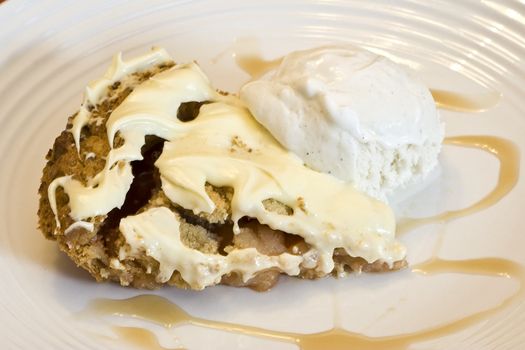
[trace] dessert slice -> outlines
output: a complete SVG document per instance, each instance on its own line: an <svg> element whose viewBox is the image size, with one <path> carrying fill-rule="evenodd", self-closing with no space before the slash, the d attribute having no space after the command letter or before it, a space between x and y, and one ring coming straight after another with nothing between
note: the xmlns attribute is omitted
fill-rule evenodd
<svg viewBox="0 0 525 350"><path fill-rule="evenodd" d="M405 263L405 248L395 240L395 218L387 205L356 190L352 184L307 167L300 158L286 149L256 120L238 98L216 92L196 63L176 65L164 50L156 49L146 55L124 63L118 54L104 77L90 84L79 112L70 118L67 126L48 153L40 188L39 226L46 237L57 241L61 249L99 281L110 280L141 288L153 288L166 284L198 290L220 283L266 290L274 285L281 273L306 278L317 278L332 274L342 275L349 271L382 271L401 268Z"/></svg>

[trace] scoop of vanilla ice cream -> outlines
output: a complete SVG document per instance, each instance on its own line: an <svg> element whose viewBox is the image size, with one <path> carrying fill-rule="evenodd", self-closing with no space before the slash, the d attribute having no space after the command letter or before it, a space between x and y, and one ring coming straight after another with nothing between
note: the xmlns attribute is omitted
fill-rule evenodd
<svg viewBox="0 0 525 350"><path fill-rule="evenodd" d="M435 167L444 135L444 129L430 91L405 68L388 59L365 50L349 46L330 46L294 52L284 57L279 67L269 72L259 80L249 82L241 88L240 96L257 120L268 129L281 144L302 158L309 167L353 183L359 189L383 201L395 190L420 181Z"/></svg>

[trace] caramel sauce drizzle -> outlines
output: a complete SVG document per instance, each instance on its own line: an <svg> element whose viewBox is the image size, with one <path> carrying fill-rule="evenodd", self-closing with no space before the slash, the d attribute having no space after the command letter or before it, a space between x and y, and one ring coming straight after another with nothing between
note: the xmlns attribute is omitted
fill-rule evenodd
<svg viewBox="0 0 525 350"><path fill-rule="evenodd" d="M137 347L150 350L183 350L185 349L180 347L176 348L167 348L162 346L159 342L155 334L151 331L144 328L135 327L131 327L113 326L112 329L114 333L118 336L118 340L126 343L131 344Z"/></svg>
<svg viewBox="0 0 525 350"><path fill-rule="evenodd" d="M470 94L462 94L443 90L431 89L431 93L438 108L461 112L468 112L472 113L485 111L498 105L501 98L501 94L493 92L492 93Z"/></svg>
<svg viewBox="0 0 525 350"><path fill-rule="evenodd" d="M397 234L400 235L420 226L433 223L443 223L479 212L493 205L499 201L514 188L519 178L520 162L520 154L519 150L515 144L508 140L493 136L473 135L463 136L449 137L445 139L445 144L481 149L496 156L500 163L498 182L495 188L479 201L465 208L457 210L447 211L437 215L429 217L421 218L401 219L398 223L397 230Z"/></svg>
<svg viewBox="0 0 525 350"><path fill-rule="evenodd" d="M103 316L111 315L136 318L151 322L169 328L185 324L202 327L297 344L301 350L316 350L329 349L338 350L348 349L371 350L405 350L412 344L430 340L462 330L485 319L516 302L524 293L522 286L525 279L525 270L518 264L509 260L497 258L488 258L464 260L445 260L434 258L414 267L413 272L428 275L442 273L464 273L520 279L520 288L516 293L499 304L488 309L461 318L445 324L422 330L397 335L374 337L348 331L340 328L336 328L322 332L309 334L275 331L262 328L224 322L208 320L191 316L182 309L165 298L154 295L140 295L132 298L120 300L104 299L95 300L89 305L89 310ZM128 328L125 335L139 340L143 336L150 338L151 333L144 333L142 329Z"/></svg>
<svg viewBox="0 0 525 350"><path fill-rule="evenodd" d="M253 79L257 79L259 78L269 71L279 66L283 58L282 57L272 60L266 60L262 58L257 54L244 54L236 53L234 54L236 65L240 68L246 73Z"/></svg>

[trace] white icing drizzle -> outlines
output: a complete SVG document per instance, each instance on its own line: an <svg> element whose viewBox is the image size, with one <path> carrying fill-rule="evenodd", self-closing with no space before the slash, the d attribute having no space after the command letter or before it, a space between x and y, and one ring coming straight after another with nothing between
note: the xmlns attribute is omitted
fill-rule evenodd
<svg viewBox="0 0 525 350"><path fill-rule="evenodd" d="M105 94L109 86L122 79L128 74L147 69L165 62L170 62L171 58L167 52L161 48L152 48L151 52L147 54L128 61L123 61L121 52L114 56L113 61L111 65L102 78L93 81L89 83L85 90L84 98L78 113L74 119L71 131L75 140L75 144L78 152L80 152L80 134L82 129L88 122L92 113L88 110L88 106L95 106Z"/></svg>
<svg viewBox="0 0 525 350"><path fill-rule="evenodd" d="M50 203L50 206L52 211L55 216L56 227L55 232L56 234L57 230L61 227L60 219L59 221L57 210L56 197L56 189L59 187L63 187L70 181L71 177L72 176L62 176L64 177L60 177L53 180L48 187L48 199Z"/></svg>
<svg viewBox="0 0 525 350"><path fill-rule="evenodd" d="M66 176L55 179L48 188L48 194L53 212L57 216L56 199L56 190L59 186L63 188L65 192L69 197L70 216L75 220L81 220L99 215L104 215L114 208L120 208L123 204L125 200L125 195L129 189L133 180L132 170L131 165L127 162L112 163L106 162L106 166L103 171L88 182L86 187L79 181L74 179L70 176ZM57 217L57 227L61 226Z"/></svg>
<svg viewBox="0 0 525 350"><path fill-rule="evenodd" d="M81 228L86 230L90 232L93 232L94 228L94 224L90 222L84 221L76 221L67 228L64 232L65 235L69 234L69 233L78 228Z"/></svg>
<svg viewBox="0 0 525 350"><path fill-rule="evenodd" d="M182 243L180 238L179 221L176 215L168 208L161 207L150 209L140 214L121 219L120 228L131 248L130 252L121 247L120 258L124 259L129 256L141 256L145 248L147 255L160 262L160 271L157 277L157 282L165 282L169 280L175 270L180 272L183 279L194 289L202 289L207 286L219 283L223 275L235 271L241 274L245 282L254 276L256 272L271 268L276 268L290 275L296 275L300 273L299 266L303 258L286 253L276 256L268 256L260 253L254 248L238 249L225 256L214 254L205 254L197 250L189 248Z"/></svg>
<svg viewBox="0 0 525 350"><path fill-rule="evenodd" d="M238 232L237 221L244 216L252 217L272 228L302 236L313 248L303 257L286 254L275 256L266 256L253 249L232 250L227 256L209 255L187 247L181 242L177 216L166 208L155 208L121 220L120 229L130 247L120 251L120 260L144 252L158 261L160 266L159 282L167 281L176 269L192 287L199 289L219 282L222 275L232 271L239 271L245 280L262 270L273 267L291 275L297 275L300 266L326 273L333 271L332 250L342 247L352 256L361 257L370 262L381 260L391 265L405 257L405 248L394 239L395 222L393 213L388 206L359 192L351 185L326 174L316 172L304 166L300 158L283 148L251 115L238 98L221 96L214 91L205 75L195 63L177 66L156 75L139 85L112 113L106 125L110 146L118 131L124 145L109 152L104 170L85 186L68 176L54 180L48 190L51 206L56 216L55 190L60 185L70 197L71 217L78 221L97 215L102 215L122 205L132 180L130 161L142 159L141 151L146 135L155 135L167 140L162 153L156 164L160 171L163 191L174 202L195 212L212 212L215 206L205 191L205 182L218 186L233 187L232 216ZM215 101L201 107L199 116L191 122L181 122L176 118L180 103L189 101ZM281 215L266 210L262 202L270 197L293 208L293 216ZM123 66L118 61L110 71L115 76L123 76L118 70Z"/></svg>
<svg viewBox="0 0 525 350"><path fill-rule="evenodd" d="M252 217L274 229L300 235L319 252L318 269L327 274L333 269L332 253L335 248L344 247L350 255L363 257L370 262L380 259L390 264L403 257L404 250L394 239L395 222L393 214L387 206L360 193L350 185L329 175L313 171L305 167L299 158L286 150L254 120L245 108L223 102L216 102L201 107L201 112L194 122L180 124L187 126L188 132L165 143L163 152L156 164L161 174L163 191L171 200L196 213L213 211L214 205L205 190L205 182L218 186L231 186L234 190L232 201L232 218L235 224L243 217ZM262 202L269 198L274 198L292 208L294 213L288 216L267 211ZM231 147L234 137L245 145L241 148ZM302 211L299 202L305 203Z"/></svg>

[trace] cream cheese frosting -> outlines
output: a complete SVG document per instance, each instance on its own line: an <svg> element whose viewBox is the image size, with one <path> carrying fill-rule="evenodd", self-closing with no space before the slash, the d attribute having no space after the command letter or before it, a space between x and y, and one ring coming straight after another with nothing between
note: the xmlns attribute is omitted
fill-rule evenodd
<svg viewBox="0 0 525 350"><path fill-rule="evenodd" d="M290 275L297 275L302 267L313 268L324 273L330 273L334 267L332 256L335 248L344 248L350 256L363 258L370 263L379 260L390 265L405 258L405 248L395 240L395 220L391 209L386 205L356 190L352 184L308 168L298 156L284 148L263 126L256 121L241 101L236 96L224 96L217 93L196 63L175 66L155 75L134 88L133 92L112 112L106 125L110 146L118 133L124 142L121 147L111 149L107 157L105 168L85 185L67 176L56 179L48 188L50 203L56 216L55 190L61 186L70 198L70 215L78 226L86 228L91 217L107 214L110 210L123 204L133 178L130 162L142 159L141 151L146 135L155 135L166 140L163 151L156 163L160 173L163 191L170 200L195 213L212 212L216 207L204 189L206 182L218 187L227 186L233 188L231 208L235 234L239 232L238 221L244 217L254 218L274 229L302 236L312 249L302 256L285 253L277 256L266 256L253 249L235 249L225 256L205 253L184 246L180 238L178 216L168 208L153 208L120 220L120 230L129 245L120 250L120 259L144 253L158 261L160 270L157 281L166 282L174 271L178 271L183 279L196 290L219 282L222 275L235 271L241 274L246 281L259 271L274 267ZM119 58L113 61L109 82L148 65L172 60L163 51L152 59L152 54L134 60L132 65L125 63ZM177 119L177 111L182 102L210 102L201 107L199 115L194 121L183 122ZM293 215L282 215L266 210L262 202L270 197L292 208ZM72 132L79 146L78 127L73 126ZM86 120L79 120L74 125L86 124Z"/></svg>

